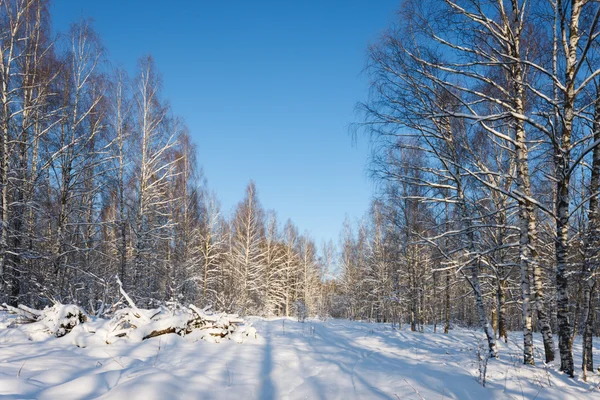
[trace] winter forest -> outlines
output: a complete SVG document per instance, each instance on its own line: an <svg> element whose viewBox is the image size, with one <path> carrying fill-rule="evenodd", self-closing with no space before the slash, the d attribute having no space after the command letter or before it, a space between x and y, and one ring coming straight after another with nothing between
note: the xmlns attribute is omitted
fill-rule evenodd
<svg viewBox="0 0 600 400"><path fill-rule="evenodd" d="M600 2L587 0L400 0L392 23L366 51L367 98L359 102L345 146L351 146L352 135L369 138L372 154L365 167L376 188L369 211L358 221L349 216L338 237L320 244L261 204L259 187L250 180L235 210L224 210L205 176L186 122L164 98L162 77L151 55L142 55L134 72L113 66L91 21L83 18L58 35L52 33L50 7L47 0L0 0L0 302L6 311L34 313L57 304L75 305L89 317L111 316L127 303L133 310L191 304L200 309L259 318L292 317L300 321L332 318L371 323L421 334L448 335L461 328L483 333L479 368L507 356L509 339L513 341L520 365L555 365L555 373L584 379L597 374L593 356L600 329ZM278 397L274 388L256 398ZM270 324L257 322L257 335ZM423 398L412 384L407 393Z"/></svg>

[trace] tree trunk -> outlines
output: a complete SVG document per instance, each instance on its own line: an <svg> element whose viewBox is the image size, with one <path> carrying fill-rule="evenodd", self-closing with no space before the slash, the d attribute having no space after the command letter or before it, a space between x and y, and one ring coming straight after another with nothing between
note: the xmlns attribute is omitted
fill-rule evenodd
<svg viewBox="0 0 600 400"><path fill-rule="evenodd" d="M493 358L497 358L497 351L495 339L493 332L490 326L483 300L481 288L479 280L479 262L476 262L471 268L471 282L475 297L475 300L479 318L479 323L487 337L489 356Z"/></svg>
<svg viewBox="0 0 600 400"><path fill-rule="evenodd" d="M498 305L498 338L500 339L504 338L504 342L507 343L507 338L506 315L506 306L505 302L506 280L501 278L498 283L498 291L497 295Z"/></svg>
<svg viewBox="0 0 600 400"><path fill-rule="evenodd" d="M446 270L445 300L444 315L445 322L444 329L444 333L447 334L449 333L450 323L450 270Z"/></svg>
<svg viewBox="0 0 600 400"><path fill-rule="evenodd" d="M596 146L593 150L593 156L590 181L590 197L588 215L588 228L586 237L585 237L583 281L583 289L582 293L583 299L582 321L583 337L582 368L584 372L584 379L586 379L587 371L593 371L593 315L595 312L595 303L597 283L596 274L598 269L599 255L598 246L600 242L600 221L598 195L598 191L600 188L600 146ZM595 143L600 140L600 96L597 95L595 106L593 139Z"/></svg>

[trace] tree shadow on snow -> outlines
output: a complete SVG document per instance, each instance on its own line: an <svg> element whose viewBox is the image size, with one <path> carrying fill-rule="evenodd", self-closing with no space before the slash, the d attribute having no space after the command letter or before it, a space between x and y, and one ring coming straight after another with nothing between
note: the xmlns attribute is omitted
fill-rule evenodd
<svg viewBox="0 0 600 400"><path fill-rule="evenodd" d="M265 324L265 330L264 335L265 342L260 372L261 382L257 398L262 400L273 399L277 398L277 392L272 380L271 375L273 368L273 361L271 335L270 324Z"/></svg>
<svg viewBox="0 0 600 400"><path fill-rule="evenodd" d="M355 393L357 397L366 396L370 398L391 399L415 397L416 393L410 385L420 388L427 388L429 395L423 394L426 399L433 395L443 397L452 394L462 399L485 398L489 393L476 382L474 378L464 371L456 370L448 370L442 363L420 362L414 359L404 358L399 355L391 356L383 352L409 346L399 343L391 338L387 338L385 333L381 335L385 346L381 352L378 347L366 346L359 343L373 337L367 332L350 330L351 338L345 334L346 326L333 326L326 324L320 324L316 330L316 339L308 342L313 349L313 354L317 354L322 362L334 365L350 379ZM419 352L427 352L422 348Z"/></svg>

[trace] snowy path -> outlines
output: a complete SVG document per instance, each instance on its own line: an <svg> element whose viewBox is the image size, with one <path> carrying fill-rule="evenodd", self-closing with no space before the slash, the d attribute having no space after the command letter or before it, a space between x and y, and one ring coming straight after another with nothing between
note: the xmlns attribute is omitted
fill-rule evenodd
<svg viewBox="0 0 600 400"><path fill-rule="evenodd" d="M260 336L243 344L195 342L173 335L164 336L139 343L120 341L111 345L98 344L85 348L77 348L68 337L33 343L6 330L0 330L0 398L72 399L79 398L157 399L179 398L202 399L450 399L600 399L599 376L593 376L589 383L570 380L551 369L525 367L521 365L518 344L500 345L501 361L490 361L486 389L478 383L477 342L483 335L466 330L455 330L449 335L390 330L389 326L336 320L300 323L287 319L262 320L257 318L253 322ZM513 333L513 340L519 341L518 334ZM581 351L576 344L576 355Z"/></svg>

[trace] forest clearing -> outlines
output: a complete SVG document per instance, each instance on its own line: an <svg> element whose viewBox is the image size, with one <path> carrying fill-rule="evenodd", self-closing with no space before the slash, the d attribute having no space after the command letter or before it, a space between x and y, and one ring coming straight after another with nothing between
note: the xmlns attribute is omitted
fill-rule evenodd
<svg viewBox="0 0 600 400"><path fill-rule="evenodd" d="M588 399L600 398L600 380L597 375L585 382L571 379L552 366L544 367L542 353L536 352L537 366L524 366L521 359L521 332L510 333L508 344L498 343L502 357L488 361L484 387L480 368L485 360L485 337L481 332L463 328L453 329L446 335L427 326L423 332L411 332L409 325L393 331L391 325L331 319L326 321L309 319L302 323L292 318L263 318L251 317L247 319L256 328L257 338L245 338L243 344L229 339L216 344L171 334L138 342L123 340L109 345L98 341L84 348L77 347L75 337L68 334L61 338L48 337L32 341L10 329L0 329L0 395L7 399L62 399L99 398L122 399L163 399L168 398L201 399L416 399ZM534 344L541 347L541 336L534 335ZM580 354L581 342L575 342L575 353Z"/></svg>

